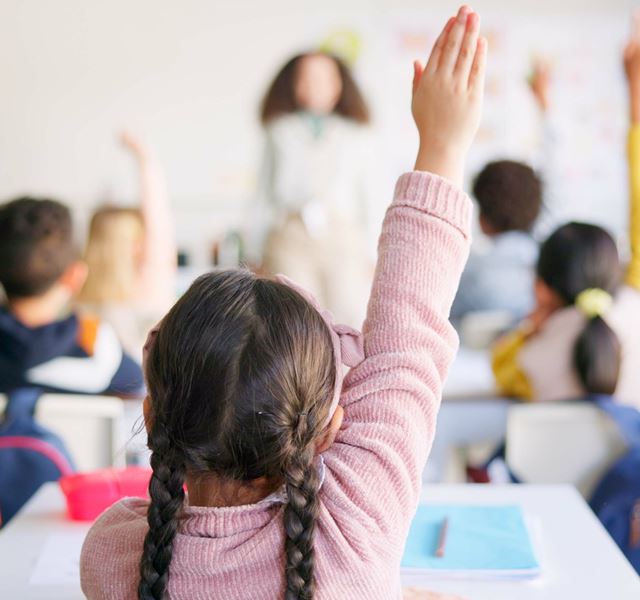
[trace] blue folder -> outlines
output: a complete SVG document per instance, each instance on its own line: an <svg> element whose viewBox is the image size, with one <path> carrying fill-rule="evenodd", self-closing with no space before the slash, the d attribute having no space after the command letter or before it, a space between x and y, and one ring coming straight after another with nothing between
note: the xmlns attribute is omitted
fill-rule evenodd
<svg viewBox="0 0 640 600"><path fill-rule="evenodd" d="M540 569L522 511L519 506L474 506L454 505L446 506L420 505L411 526L402 561L402 568L406 571L430 571L463 576L517 577L536 577ZM442 526L446 517L448 524L444 556L436 557Z"/></svg>

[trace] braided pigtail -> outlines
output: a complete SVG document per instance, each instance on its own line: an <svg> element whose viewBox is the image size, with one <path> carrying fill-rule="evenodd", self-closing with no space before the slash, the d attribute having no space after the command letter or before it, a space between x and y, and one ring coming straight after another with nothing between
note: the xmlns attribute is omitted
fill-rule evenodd
<svg viewBox="0 0 640 600"><path fill-rule="evenodd" d="M286 600L309 600L313 598L315 586L314 575L314 552L313 539L318 509L317 497L319 485L319 475L314 465L315 447L307 434L307 415L301 413L294 437L294 450L284 469L284 476L288 500L284 513L284 525L286 536L285 548L286 558Z"/></svg>
<svg viewBox="0 0 640 600"><path fill-rule="evenodd" d="M184 461L179 458L171 447L168 434L161 428L155 427L149 438L150 446L153 450L151 457L151 464L153 471L149 486L150 502L147 518L149 529L144 541L143 554L140 565L140 581L138 589L138 599L143 600L163 600L167 586L174 539L177 531L179 512L183 505L185 472Z"/></svg>
<svg viewBox="0 0 640 600"><path fill-rule="evenodd" d="M187 475L203 476L203 494L224 498L226 485L251 488L258 479L276 487L284 483L289 500L283 510L284 545L286 569L282 594L288 600L312 600L315 591L313 538L318 512L319 475L315 463L316 445L326 427L329 407L334 396L337 370L332 334L321 314L299 292L281 283L260 279L246 270L231 270L206 274L196 280L163 320L147 347L145 366L148 396L146 421L153 472L149 487L148 529L140 561L139 600L164 600L173 574L171 559L185 496L183 489ZM191 489L194 503L198 493Z"/></svg>

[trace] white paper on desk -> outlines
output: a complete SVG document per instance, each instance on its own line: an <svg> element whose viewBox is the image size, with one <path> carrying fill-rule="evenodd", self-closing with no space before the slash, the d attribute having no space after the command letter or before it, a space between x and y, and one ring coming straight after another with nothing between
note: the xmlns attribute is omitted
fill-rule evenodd
<svg viewBox="0 0 640 600"><path fill-rule="evenodd" d="M86 536L86 530L57 532L50 535L44 545L32 572L29 584L36 586L72 585L79 586L79 565L81 548Z"/></svg>

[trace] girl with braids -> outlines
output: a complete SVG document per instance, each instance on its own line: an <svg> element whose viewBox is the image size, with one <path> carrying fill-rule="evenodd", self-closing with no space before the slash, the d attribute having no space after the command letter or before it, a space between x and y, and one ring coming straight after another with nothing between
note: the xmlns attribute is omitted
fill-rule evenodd
<svg viewBox="0 0 640 600"><path fill-rule="evenodd" d="M571 223L559 228L542 246L538 262L535 290L536 309L524 324L498 342L494 351L494 371L498 385L504 394L534 401L559 401L577 399L593 393L614 394L619 402L640 408L640 260L640 24L636 21L633 34L625 50L624 62L629 88L631 123L628 136L628 148L630 200L629 236L631 243L631 258L621 286L622 272L615 243L609 234L594 225Z"/></svg>
<svg viewBox="0 0 640 600"><path fill-rule="evenodd" d="M421 474L432 442L443 382L457 347L457 337L447 318L469 247L471 201L459 188L466 154L478 126L482 103L486 41L478 36L479 17L466 6L445 27L426 66L415 61L412 111L421 139L415 170L400 177L383 226L376 273L363 335L337 323L310 296L287 279L266 280L242 270L212 273L199 278L166 316L148 341L145 371L148 389L144 413L153 468L148 500L127 498L108 509L91 528L81 554L81 585L88 599L123 599L348 600L401 598L399 561L421 490ZM352 367L343 383L343 365Z"/></svg>

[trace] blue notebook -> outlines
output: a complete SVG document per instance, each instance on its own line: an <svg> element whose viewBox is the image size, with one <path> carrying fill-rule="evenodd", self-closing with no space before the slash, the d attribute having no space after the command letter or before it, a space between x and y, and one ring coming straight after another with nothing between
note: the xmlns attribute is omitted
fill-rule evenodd
<svg viewBox="0 0 640 600"><path fill-rule="evenodd" d="M433 573L457 577L502 578L525 578L538 576L540 568L520 506L474 506L454 505L446 506L420 505L411 526L402 561L403 571L407 573L429 571ZM436 557L442 527L445 517L448 522L444 556Z"/></svg>

